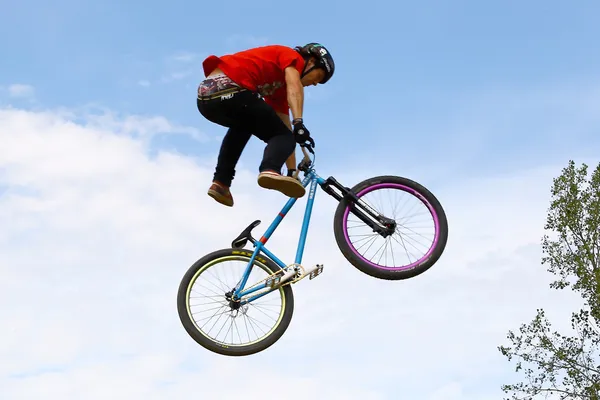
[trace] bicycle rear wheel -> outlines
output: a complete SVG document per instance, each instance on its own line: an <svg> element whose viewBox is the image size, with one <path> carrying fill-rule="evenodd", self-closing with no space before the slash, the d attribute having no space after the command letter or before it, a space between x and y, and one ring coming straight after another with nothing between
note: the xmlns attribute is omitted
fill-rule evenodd
<svg viewBox="0 0 600 400"><path fill-rule="evenodd" d="M294 304L293 292L289 285L283 286L245 305L239 305L231 302L227 297L227 293L232 291L240 279L252 255L249 251L230 248L216 251L201 258L190 267L184 276L178 289L177 302L178 313L182 324L192 339L205 348L219 354L231 356L243 356L253 354L264 350L272 345L281 337L288 327L292 317ZM280 269L271 259L258 256L254 261L246 290L255 283L260 282ZM270 289L259 289L248 296L254 296Z"/></svg>
<svg viewBox="0 0 600 400"><path fill-rule="evenodd" d="M355 203L347 199L341 199L334 216L334 235L340 251L351 264L361 271L373 277L388 280L397 280L410 278L421 274L433 266L441 256L447 243L448 227L446 215L438 199L428 190L418 183L406 178L395 176L379 176L364 180L350 189L360 199ZM353 206L361 210L369 210L394 220L396 225L393 234L385 238L355 216L352 210ZM432 222L408 222L408 218L420 215L430 218ZM431 235L431 244L423 243ZM395 253L393 247L401 249ZM385 194L392 195L384 199Z"/></svg>

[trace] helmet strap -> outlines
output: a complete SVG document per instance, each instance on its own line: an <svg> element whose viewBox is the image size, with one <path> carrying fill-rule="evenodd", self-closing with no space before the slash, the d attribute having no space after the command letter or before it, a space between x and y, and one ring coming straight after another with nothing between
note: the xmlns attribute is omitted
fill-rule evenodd
<svg viewBox="0 0 600 400"><path fill-rule="evenodd" d="M315 69L321 68L321 67L316 61L314 62L312 67L308 69L307 68L308 61L310 58L310 56L309 55L306 59L306 63L304 67L303 72L301 75L301 79L302 78Z"/></svg>
<svg viewBox="0 0 600 400"><path fill-rule="evenodd" d="M318 68L320 68L315 65L310 68L311 69L306 70L306 69L305 67L303 74L302 72L301 78L302 78L312 71L313 70Z"/></svg>

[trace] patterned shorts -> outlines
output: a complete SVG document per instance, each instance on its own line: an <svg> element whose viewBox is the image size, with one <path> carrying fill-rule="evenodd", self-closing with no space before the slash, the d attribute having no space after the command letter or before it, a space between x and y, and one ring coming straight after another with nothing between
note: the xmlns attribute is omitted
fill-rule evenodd
<svg viewBox="0 0 600 400"><path fill-rule="evenodd" d="M204 80L198 87L198 99L202 101L206 101L219 98L223 100L233 97L234 94L240 92L247 90L247 89L241 87L230 79L229 77L223 74L211 77Z"/></svg>

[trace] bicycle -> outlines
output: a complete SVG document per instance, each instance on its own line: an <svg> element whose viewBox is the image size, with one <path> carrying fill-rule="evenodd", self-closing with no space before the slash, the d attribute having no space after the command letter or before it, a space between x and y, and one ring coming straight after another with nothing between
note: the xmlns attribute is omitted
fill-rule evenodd
<svg viewBox="0 0 600 400"><path fill-rule="evenodd" d="M319 176L315 169L315 154L310 144L301 145L304 156L293 175L297 179L300 172L304 172L303 187L310 186L294 263L287 265L265 246L267 242L283 219L296 202L296 198L289 199L258 241L252 235L252 230L262 222L255 219L231 242L231 247L214 251L197 260L186 272L180 283L177 296L177 307L181 323L191 338L206 349L219 354L231 356L245 356L265 350L276 342L284 333L288 327L293 314L294 298L291 286L305 278L314 279L323 272L323 264L305 267L301 264L316 192L317 185L339 202L333 220L335 239L339 249L350 264L369 276L387 280L398 280L411 278L423 273L434 265L441 256L447 243L448 227L446 215L438 199L427 188L412 180L397 176L378 176L365 179L351 188L343 186L332 176L326 179ZM376 252L375 257L383 247L385 252L389 244L394 241L403 246L408 256L407 244L416 247L415 243L403 238L397 231L415 231L415 227L385 216L377 211L365 201L365 196L384 189L394 189L412 195L426 210L433 217L435 238L423 256L402 266L387 266L388 253L385 257L385 265L380 264L383 252L376 263L357 252L368 243L367 253L376 239L383 238L385 243ZM201 276L216 276L216 266L236 261L240 263L238 273L230 273L211 286L201 286L201 291L193 290L192 286L200 281ZM356 243L350 240L349 231L358 228L348 222L350 215L365 223L372 233L360 235ZM271 311L276 311L272 319L276 325L265 330L261 326L267 324L257 319ZM247 333L245 343L238 330L236 338L233 332L238 329L238 325L249 326L257 337L251 339L251 332ZM210 306L199 321L194 321L194 315L203 313L195 309L199 306ZM273 294L279 294L281 305L277 306L264 300L275 301ZM208 321L213 318L217 319L207 332L203 330ZM254 284L248 288L245 287L252 276ZM254 250L244 249L249 241ZM192 304L192 299L202 299L199 304ZM263 277L254 278L253 274L262 272ZM214 337L209 336L212 330L218 331ZM263 331L263 335L259 336L256 329ZM249 310L256 313L250 318ZM241 343L235 344L234 339L239 339ZM190 296L194 291L199 297ZM312 160L306 149L314 156ZM396 265L393 252L391 258ZM220 338L221 332L225 329L224 335Z"/></svg>

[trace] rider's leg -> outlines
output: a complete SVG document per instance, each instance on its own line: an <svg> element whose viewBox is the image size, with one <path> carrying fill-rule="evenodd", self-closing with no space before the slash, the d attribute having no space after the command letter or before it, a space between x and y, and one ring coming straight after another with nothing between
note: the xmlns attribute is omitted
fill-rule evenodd
<svg viewBox="0 0 600 400"><path fill-rule="evenodd" d="M235 168L244 148L250 138L251 134L238 128L229 128L226 133L221 145L213 178L213 182L208 192L209 195L222 204L229 206L233 206L233 198L229 189L234 178L235 174Z"/></svg>
<svg viewBox="0 0 600 400"><path fill-rule="evenodd" d="M305 193L305 189L297 179L281 175L281 169L294 153L296 145L292 132L281 119L272 107L258 97L255 101L249 101L239 117L246 127L256 136L267 144L264 151L262 161L259 167L258 184L264 188L277 190L290 197L302 197Z"/></svg>
<svg viewBox="0 0 600 400"><path fill-rule="evenodd" d="M243 151L251 136L251 133L236 127L230 127L227 131L221 145L214 174L214 180L219 182L225 186L230 187L235 175L235 168Z"/></svg>
<svg viewBox="0 0 600 400"><path fill-rule="evenodd" d="M216 98L208 101L197 101L197 106L200 113L211 122L224 126L229 128L222 142L219 153L212 184L208 191L208 195L212 197L218 202L227 206L233 206L234 201L230 191L230 187L235 174L235 167L251 135L247 130L243 129L243 124L240 123L236 115L237 109L244 107L244 97L248 96L249 92L239 92L224 99L220 98Z"/></svg>
<svg viewBox="0 0 600 400"><path fill-rule="evenodd" d="M281 169L283 165L294 152L296 144L291 131L281 120L275 111L256 94L249 91L244 91L222 99L217 99L206 102L198 101L198 108L204 117L213 122L230 128L227 133L220 150L219 162L215 171L215 181L208 194L223 204L231 206L233 202L229 189L235 173L235 167L243 149L247 143L250 133L267 143L259 169L260 174L258 180L259 185L265 188L277 190L291 197L300 197L304 195L305 191L304 187L294 178L281 175Z"/></svg>

